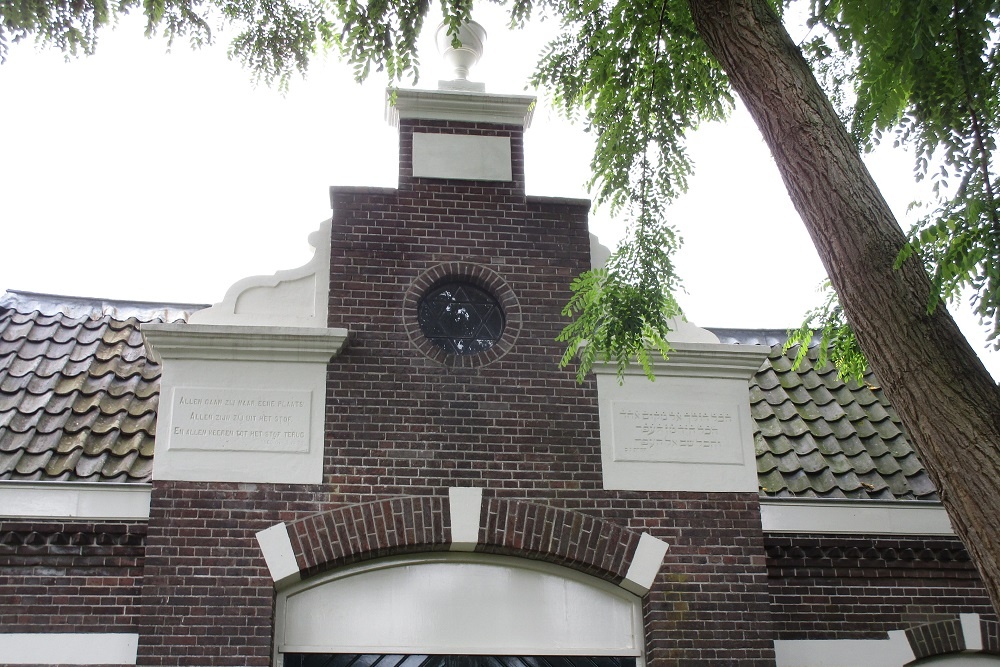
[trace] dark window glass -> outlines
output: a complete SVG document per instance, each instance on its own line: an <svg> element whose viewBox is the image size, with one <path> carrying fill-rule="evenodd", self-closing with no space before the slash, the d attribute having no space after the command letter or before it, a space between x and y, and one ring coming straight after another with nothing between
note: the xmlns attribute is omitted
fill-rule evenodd
<svg viewBox="0 0 1000 667"><path fill-rule="evenodd" d="M489 349L499 340L503 332L505 322L503 312L499 304L491 294L471 284L462 282L450 282L437 287L424 296L419 305L418 312L419 325L424 334L433 344L449 353L462 355L473 354Z"/></svg>

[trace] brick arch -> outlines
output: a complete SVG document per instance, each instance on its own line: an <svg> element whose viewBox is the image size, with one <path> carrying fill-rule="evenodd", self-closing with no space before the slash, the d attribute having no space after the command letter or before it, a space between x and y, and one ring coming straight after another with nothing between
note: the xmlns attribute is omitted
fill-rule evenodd
<svg viewBox="0 0 1000 667"><path fill-rule="evenodd" d="M569 567L619 584L625 577L637 548L640 534L617 524L583 513L556 507L514 500L492 498L484 501L485 522L481 519L479 552L509 555L537 559Z"/></svg>
<svg viewBox="0 0 1000 667"><path fill-rule="evenodd" d="M911 627L905 630L905 635L916 660L956 653L969 652L973 637L966 637L961 620L954 618ZM981 635L974 640L980 653L1000 655L1000 623L977 618Z"/></svg>
<svg viewBox="0 0 1000 667"><path fill-rule="evenodd" d="M404 496L341 507L287 524L288 537L302 578L344 565L389 556L452 549L451 515L448 499L440 496ZM545 561L565 566L620 585L625 578L640 541L640 534L608 521L575 511L517 500L491 498L483 500L479 520L479 543L474 547L475 552L507 555Z"/></svg>

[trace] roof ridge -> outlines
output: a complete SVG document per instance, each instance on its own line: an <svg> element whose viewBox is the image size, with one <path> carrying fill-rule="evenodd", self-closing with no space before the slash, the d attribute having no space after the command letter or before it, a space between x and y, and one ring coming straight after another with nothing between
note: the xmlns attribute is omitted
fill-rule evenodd
<svg viewBox="0 0 1000 667"><path fill-rule="evenodd" d="M80 318L99 319L106 316L119 321L134 318L140 322L161 321L169 322L180 321L187 321L191 313L206 308L209 304L196 304L169 302L151 302L57 295L18 290L7 290L0 298L0 308L6 308L25 314L36 312L46 316L61 315L75 319Z"/></svg>

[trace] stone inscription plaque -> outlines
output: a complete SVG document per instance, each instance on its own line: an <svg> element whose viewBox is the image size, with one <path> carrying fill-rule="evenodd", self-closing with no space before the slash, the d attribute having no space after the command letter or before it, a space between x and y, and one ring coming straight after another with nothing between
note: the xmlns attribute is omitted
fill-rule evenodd
<svg viewBox="0 0 1000 667"><path fill-rule="evenodd" d="M172 392L172 417L169 429L169 448L180 450L271 452L309 452L312 391L252 390L177 387Z"/></svg>
<svg viewBox="0 0 1000 667"><path fill-rule="evenodd" d="M740 436L739 412L737 406L652 402L626 401L612 401L614 460L624 462L661 462L742 464L744 459Z"/></svg>

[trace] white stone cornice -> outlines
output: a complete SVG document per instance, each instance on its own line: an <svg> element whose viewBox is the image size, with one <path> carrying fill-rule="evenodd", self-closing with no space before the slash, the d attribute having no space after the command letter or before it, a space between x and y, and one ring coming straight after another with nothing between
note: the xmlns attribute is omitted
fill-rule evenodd
<svg viewBox="0 0 1000 667"><path fill-rule="evenodd" d="M342 351L347 345L349 332L342 328L267 327L249 326L173 324L148 323L140 326L150 358L158 362L163 359L183 359L325 363Z"/></svg>
<svg viewBox="0 0 1000 667"><path fill-rule="evenodd" d="M530 125L537 97L524 95L498 95L486 93L459 91L440 91L397 89L394 97L391 88L387 93L386 118L390 125L397 127L400 120L413 119L480 122L520 126L526 130Z"/></svg>

